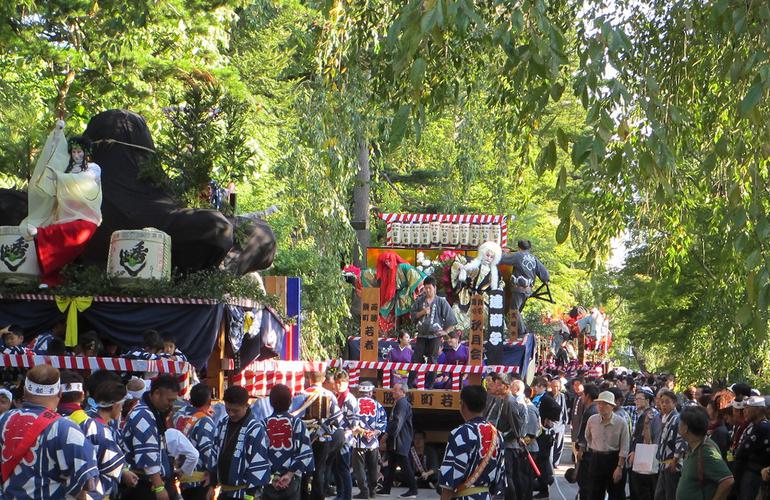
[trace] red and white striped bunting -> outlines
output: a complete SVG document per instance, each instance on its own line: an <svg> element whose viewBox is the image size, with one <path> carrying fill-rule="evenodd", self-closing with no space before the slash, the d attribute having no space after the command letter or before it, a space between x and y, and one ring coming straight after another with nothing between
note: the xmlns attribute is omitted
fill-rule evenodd
<svg viewBox="0 0 770 500"><path fill-rule="evenodd" d="M66 356L29 355L19 355L1 354L0 359L0 367L30 368L37 365L46 364L62 369L87 370L100 370L130 372L152 372L176 374L183 374L188 372L191 366L188 362L165 360L138 360L121 358Z"/></svg>
<svg viewBox="0 0 770 500"><path fill-rule="evenodd" d="M113 296L97 296L92 297L94 302L111 303L131 303L154 304L193 305L214 305L222 303L250 308L262 307L262 303L246 298L229 298L223 301L213 299L191 298L163 297L135 297ZM9 300L55 301L55 296L48 294L33 294L29 293L19 294L15 294L1 293L0 299Z"/></svg>
<svg viewBox="0 0 770 500"><path fill-rule="evenodd" d="M387 223L400 222L414 223L436 222L460 223L483 224L502 224L507 222L508 215L467 214L438 214L416 213L380 213L378 217Z"/></svg>

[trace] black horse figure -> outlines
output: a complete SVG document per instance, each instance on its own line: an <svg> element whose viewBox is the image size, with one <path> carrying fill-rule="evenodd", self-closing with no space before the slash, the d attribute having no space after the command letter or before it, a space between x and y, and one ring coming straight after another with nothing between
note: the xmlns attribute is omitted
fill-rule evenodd
<svg viewBox="0 0 770 500"><path fill-rule="evenodd" d="M228 256L227 268L239 274L268 268L274 259L276 248L275 237L269 226L261 220L248 225L244 245L234 243L233 223L217 210L183 208L166 190L139 179L140 166L152 155L155 147L145 120L138 114L124 110L109 110L92 117L84 133L94 142L93 161L101 167L103 195L102 211L103 221L79 261L88 264L106 265L111 234L115 231L153 227L168 233L172 239L172 265L181 272L194 271L218 266ZM27 214L27 198L25 193L12 190L0 190L0 225L18 225Z"/></svg>

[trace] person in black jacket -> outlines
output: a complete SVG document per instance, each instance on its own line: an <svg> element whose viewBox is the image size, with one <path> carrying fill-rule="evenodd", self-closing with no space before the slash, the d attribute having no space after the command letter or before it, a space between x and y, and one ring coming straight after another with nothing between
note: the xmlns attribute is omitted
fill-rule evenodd
<svg viewBox="0 0 770 500"><path fill-rule="evenodd" d="M533 403L538 407L542 432L537 438L539 450L535 457L536 463L541 473L535 482L535 490L539 492L532 498L548 498L549 486L554 482L552 459L552 450L554 442L554 423L559 420L561 413L561 407L547 391L549 382L544 376L534 378L532 388L536 394L533 398Z"/></svg>
<svg viewBox="0 0 770 500"><path fill-rule="evenodd" d="M407 398L408 389L405 384L397 383L392 390L395 403L385 433L385 437L389 453L388 466L385 476L383 486L377 493L389 495L394 479L397 465L400 465L408 482L408 490L398 498L416 498L418 490L414 473L409 457L414 435L412 420L412 408Z"/></svg>

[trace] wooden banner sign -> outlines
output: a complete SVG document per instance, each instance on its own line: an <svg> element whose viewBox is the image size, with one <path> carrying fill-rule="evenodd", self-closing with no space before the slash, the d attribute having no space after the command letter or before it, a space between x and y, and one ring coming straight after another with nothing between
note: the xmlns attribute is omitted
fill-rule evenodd
<svg viewBox="0 0 770 500"><path fill-rule="evenodd" d="M484 300L482 294L475 294L471 297L470 308L470 314L471 324L468 342L469 356L468 364L472 366L478 366L482 365L483 359L484 323ZM468 374L470 384L477 385L481 385L481 374Z"/></svg>
<svg viewBox="0 0 770 500"><path fill-rule="evenodd" d="M378 319L379 313L379 299L380 297L379 288L363 288L361 294L360 361L378 361L378 357L379 345L378 347L379 333ZM377 374L377 370L361 370L360 377L367 378L371 377L376 378Z"/></svg>
<svg viewBox="0 0 770 500"><path fill-rule="evenodd" d="M430 390L412 390L407 394L407 398L414 409L431 409L454 410L459 410L460 406L460 391ZM377 388L374 392L375 399L380 402L383 406L392 407L394 404L393 394L390 390Z"/></svg>

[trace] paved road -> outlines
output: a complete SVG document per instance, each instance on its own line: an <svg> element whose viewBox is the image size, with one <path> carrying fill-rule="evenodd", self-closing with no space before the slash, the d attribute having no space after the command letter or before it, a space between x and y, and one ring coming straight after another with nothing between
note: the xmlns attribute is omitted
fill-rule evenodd
<svg viewBox="0 0 770 500"><path fill-rule="evenodd" d="M555 483L550 487L549 496L550 500L575 500L577 493L577 485L568 483L564 478L564 474L567 469L572 466L572 460L570 451L571 449L571 442L568 435L566 437L564 447L565 452L562 456L561 464L555 471ZM418 499L432 500L436 500L440 498L435 491L426 489L421 489L418 495ZM406 488L393 488L391 496L378 496L377 499L397 499L399 495L405 492ZM353 487L354 494L357 494L357 488Z"/></svg>

